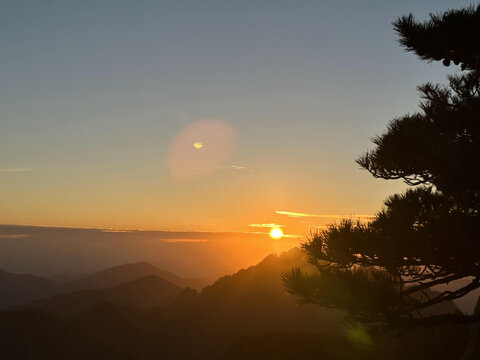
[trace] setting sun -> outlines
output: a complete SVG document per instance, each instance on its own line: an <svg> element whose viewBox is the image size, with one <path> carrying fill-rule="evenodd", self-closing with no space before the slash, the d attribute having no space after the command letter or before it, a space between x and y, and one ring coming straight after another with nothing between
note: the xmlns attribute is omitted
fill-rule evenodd
<svg viewBox="0 0 480 360"><path fill-rule="evenodd" d="M283 231L279 228L272 228L270 232L270 237L274 239L279 239L283 237Z"/></svg>

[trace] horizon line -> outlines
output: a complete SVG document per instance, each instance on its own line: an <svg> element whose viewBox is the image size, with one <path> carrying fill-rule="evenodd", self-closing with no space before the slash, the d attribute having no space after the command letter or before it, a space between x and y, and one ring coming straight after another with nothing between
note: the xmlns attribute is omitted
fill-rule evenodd
<svg viewBox="0 0 480 360"><path fill-rule="evenodd" d="M143 229L114 228L86 227L79 226L59 225L40 225L18 224L6 224L0 223L0 226L23 227L49 228L58 229L67 229L90 230L96 230L98 231L115 233L116 232L120 233L135 232L160 232L183 233L203 233L226 234L243 234L266 235L270 234L266 232L231 231L199 230L175 230ZM284 237L302 237L301 235L289 234L291 235L285 234Z"/></svg>

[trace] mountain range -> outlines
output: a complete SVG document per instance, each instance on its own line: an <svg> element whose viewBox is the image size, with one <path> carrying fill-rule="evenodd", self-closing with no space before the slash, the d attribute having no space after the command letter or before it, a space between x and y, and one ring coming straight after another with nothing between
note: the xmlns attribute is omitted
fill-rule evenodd
<svg viewBox="0 0 480 360"><path fill-rule="evenodd" d="M125 264L107 269L103 271L65 282L56 282L50 279L32 275L15 274L0 270L0 309L18 306L25 303L57 295L90 289L99 289L113 287L122 284L147 276L154 275L167 281L181 288L188 287L201 290L208 282L200 279L184 279L166 270L160 269L150 264L143 262L138 262L131 264Z"/></svg>
<svg viewBox="0 0 480 360"><path fill-rule="evenodd" d="M334 310L305 304L298 304L295 298L286 294L281 283L281 274L296 266L307 268L307 264L300 249L293 249L280 255L270 255L258 264L219 279L199 292L191 288L183 288L157 275L143 277L110 287L77 291L29 303L18 310L0 312L0 355L4 358L27 359L160 359L308 359L315 352L323 359L423 359L427 358L444 359L458 358L465 344L467 328L459 326L436 327L435 332L423 329L412 329L404 338L394 339L384 336L374 336L361 327L345 327L342 322L344 314ZM453 304L447 303L447 310L455 311ZM98 279L88 284L105 284ZM104 274L95 278L105 279L110 277Z"/></svg>

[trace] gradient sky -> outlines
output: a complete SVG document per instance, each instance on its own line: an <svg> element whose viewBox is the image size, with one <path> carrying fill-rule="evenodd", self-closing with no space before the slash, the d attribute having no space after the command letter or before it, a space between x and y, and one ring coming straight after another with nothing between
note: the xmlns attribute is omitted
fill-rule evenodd
<svg viewBox="0 0 480 360"><path fill-rule="evenodd" d="M399 48L391 24L398 16L411 12L421 20L430 13L469 5L469 1L438 0L394 1L207 1L5 1L0 2L0 224L17 224L146 229L221 231L256 231L248 223L284 224L286 233L302 234L311 225L332 221L325 217L289 217L276 211L328 215L371 214L378 210L384 197L405 188L400 182L377 181L355 164L354 158L371 146L370 137L382 132L390 119L416 110L419 99L415 87L424 81L445 82L445 74L456 69L423 62ZM171 174L168 156L172 141L186 126L204 118L229 123L237 138L226 161L200 177L185 180Z"/></svg>

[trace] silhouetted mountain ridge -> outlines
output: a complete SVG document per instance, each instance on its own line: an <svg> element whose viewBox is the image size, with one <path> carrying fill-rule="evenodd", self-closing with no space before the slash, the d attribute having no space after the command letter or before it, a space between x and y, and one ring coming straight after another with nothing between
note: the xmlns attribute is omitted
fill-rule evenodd
<svg viewBox="0 0 480 360"><path fill-rule="evenodd" d="M30 309L37 309L61 316L72 316L80 312L84 312L93 308L105 302L109 302L116 305L127 306L131 306L140 310L148 310L155 307L166 306L172 303L172 302L183 289L155 275L150 275L113 287L102 289L89 289L58 295L48 299L38 300L22 305L21 308Z"/></svg>
<svg viewBox="0 0 480 360"><path fill-rule="evenodd" d="M157 268L157 267L146 262L133 263L125 264L113 267L76 280L70 281L62 285L62 292L69 292L84 289L94 289L110 287L117 285L150 275L155 275L181 287L189 286L189 287L201 289L204 285L201 280L195 279L185 279L181 278L169 271Z"/></svg>
<svg viewBox="0 0 480 360"><path fill-rule="evenodd" d="M5 308L13 304L29 301L43 297L51 296L57 292L58 284L50 280L38 276L26 274L14 274L0 269L0 309Z"/></svg>
<svg viewBox="0 0 480 360"><path fill-rule="evenodd" d="M207 284L199 279L184 279L167 270L160 269L146 262L138 262L136 263L119 265L99 272L70 281L59 283L53 281L39 276L31 275L23 275L15 274L0 270L0 309L19 305L36 300L51 297L60 294L64 294L87 289L95 289L108 288L132 281L146 276L153 275L166 280L182 288L186 286L200 290Z"/></svg>

